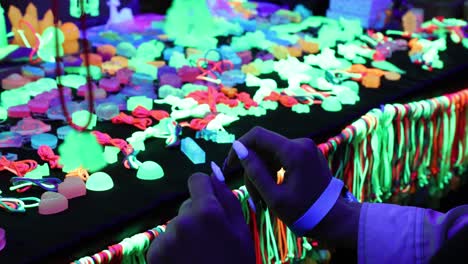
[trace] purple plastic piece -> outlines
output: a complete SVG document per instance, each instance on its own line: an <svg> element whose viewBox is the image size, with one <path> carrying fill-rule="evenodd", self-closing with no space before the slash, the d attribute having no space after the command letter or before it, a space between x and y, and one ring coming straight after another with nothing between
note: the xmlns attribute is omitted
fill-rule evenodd
<svg viewBox="0 0 468 264"><path fill-rule="evenodd" d="M173 73L169 73L167 74L163 74L159 79L159 83L161 86L164 85L169 85L176 88L180 88L182 85L182 80L177 74Z"/></svg>
<svg viewBox="0 0 468 264"><path fill-rule="evenodd" d="M251 51L248 50L246 51L239 52L237 53L240 58L241 58L242 62L242 64L246 64L250 63L253 59Z"/></svg>
<svg viewBox="0 0 468 264"><path fill-rule="evenodd" d="M78 67L82 65L83 61L80 57L72 56L67 56L63 58L63 62L65 67Z"/></svg>
<svg viewBox="0 0 468 264"><path fill-rule="evenodd" d="M17 133L6 131L8 132L0 132L0 148L18 148L22 147L22 144L23 140L21 135Z"/></svg>
<svg viewBox="0 0 468 264"><path fill-rule="evenodd" d="M49 119L56 120L66 120L62 110L62 106L59 104L49 108L47 112L47 116ZM68 101L66 104L67 109L70 116L75 112L81 110L82 110L80 104L76 102Z"/></svg>
<svg viewBox="0 0 468 264"><path fill-rule="evenodd" d="M188 83L197 81L197 78L195 78L201 74L201 73L199 69L195 67L184 66L180 68L177 73L180 78L181 78L182 82Z"/></svg>
<svg viewBox="0 0 468 264"><path fill-rule="evenodd" d="M32 135L45 133L51 130L51 126L39 120L38 120L31 118L24 118L18 122L16 126L11 127L11 132L15 132L23 136L30 136Z"/></svg>
<svg viewBox="0 0 468 264"><path fill-rule="evenodd" d="M108 103L103 103L98 105L96 109L96 114L99 119L104 120L110 120L114 117L118 115L119 115L120 110L118 106L115 103L111 102L106 102Z"/></svg>
<svg viewBox="0 0 468 264"><path fill-rule="evenodd" d="M45 71L41 68L33 66L27 65L26 65L22 67L21 70L23 76L29 78L33 80L37 80L41 78L45 77Z"/></svg>
<svg viewBox="0 0 468 264"><path fill-rule="evenodd" d="M129 97L134 96L139 96L143 95L150 98L155 99L157 98L155 91L152 87L142 86L126 86L121 92L122 95L125 95Z"/></svg>
<svg viewBox="0 0 468 264"><path fill-rule="evenodd" d="M271 3L263 2L258 2L257 5L257 12L260 17L267 17L279 10L281 7L277 5Z"/></svg>
<svg viewBox="0 0 468 264"><path fill-rule="evenodd" d="M8 108L8 117L13 118L21 118L30 117L31 113L30 114L30 110L27 104L23 104L25 105L19 105Z"/></svg>
<svg viewBox="0 0 468 264"><path fill-rule="evenodd" d="M257 52L256 58L258 58L264 61L269 60L273 60L275 59L273 54L272 54L268 52L259 52L258 54Z"/></svg>
<svg viewBox="0 0 468 264"><path fill-rule="evenodd" d="M119 69L116 73L116 77L118 81L122 84L126 85L129 84L133 74L133 71L127 68L121 68L123 69Z"/></svg>
<svg viewBox="0 0 468 264"><path fill-rule="evenodd" d="M120 83L118 79L114 78L103 78L105 79L101 79L99 83L99 87L104 89L105 91L110 92L118 92L120 89Z"/></svg>
<svg viewBox="0 0 468 264"><path fill-rule="evenodd" d="M2 228L0 228L0 252L6 245L6 234L4 229Z"/></svg>
<svg viewBox="0 0 468 264"><path fill-rule="evenodd" d="M32 113L37 113L42 114L46 113L49 107L49 100L46 100L42 99L41 101L41 98L37 99L37 96L35 99L31 100L27 103L27 105Z"/></svg>
<svg viewBox="0 0 468 264"><path fill-rule="evenodd" d="M167 74L175 74L177 73L177 69L173 67L165 65L165 66L160 67L158 70L158 79L160 79L162 75Z"/></svg>
<svg viewBox="0 0 468 264"><path fill-rule="evenodd" d="M25 58L29 57L30 52L31 54L31 49L29 48L24 47L20 47L14 51L7 56L6 59L7 60L13 60L18 59Z"/></svg>
<svg viewBox="0 0 468 264"><path fill-rule="evenodd" d="M86 85L82 85L78 88L77 93L77 95L81 97L85 97L88 92L88 84L84 84ZM93 82L92 84L91 82L92 89L94 93L98 88L97 85Z"/></svg>
<svg viewBox="0 0 468 264"><path fill-rule="evenodd" d="M118 106L120 111L123 111L127 109L126 101L126 97L121 93L121 94L109 96L108 98L103 101L106 102L110 102L114 103Z"/></svg>

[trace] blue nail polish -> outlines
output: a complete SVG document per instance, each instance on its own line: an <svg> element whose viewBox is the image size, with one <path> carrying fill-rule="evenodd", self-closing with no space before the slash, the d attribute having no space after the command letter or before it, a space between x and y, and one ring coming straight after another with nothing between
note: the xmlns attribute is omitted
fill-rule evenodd
<svg viewBox="0 0 468 264"><path fill-rule="evenodd" d="M248 202L250 206L254 212L255 214L256 212L256 208L254 203L251 197L249 197Z"/></svg>
<svg viewBox="0 0 468 264"><path fill-rule="evenodd" d="M212 160L211 165L211 166L213 173L217 179L221 182L225 182L225 179L223 174L221 170L218 165L214 162Z"/></svg>
<svg viewBox="0 0 468 264"><path fill-rule="evenodd" d="M239 141L234 141L233 146L232 146L237 155L240 160L244 160L248 155L248 151L246 147Z"/></svg>

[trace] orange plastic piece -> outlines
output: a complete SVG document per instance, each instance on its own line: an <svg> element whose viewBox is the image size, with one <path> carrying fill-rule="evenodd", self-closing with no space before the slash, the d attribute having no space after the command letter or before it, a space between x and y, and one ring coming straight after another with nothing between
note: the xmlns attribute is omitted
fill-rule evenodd
<svg viewBox="0 0 468 264"><path fill-rule="evenodd" d="M235 98L238 92L239 91L235 88L227 87L222 87L221 90L221 92L227 96L227 97L233 99L231 98Z"/></svg>
<svg viewBox="0 0 468 264"><path fill-rule="evenodd" d="M353 64L349 70L348 68L348 72L353 73L363 73L367 72L367 67L363 66L365 65L359 64Z"/></svg>
<svg viewBox="0 0 468 264"><path fill-rule="evenodd" d="M88 177L89 179L89 174L87 170L82 167L80 167L76 169L69 172L65 177L80 177L83 181L87 181Z"/></svg>
<svg viewBox="0 0 468 264"><path fill-rule="evenodd" d="M152 62L148 62L146 63L154 66L158 68L162 67L166 65L166 62L164 61L150 61Z"/></svg>
<svg viewBox="0 0 468 264"><path fill-rule="evenodd" d="M51 10L49 9L45 14L42 20L39 21L39 33L42 34L45 29L54 25L54 16Z"/></svg>
<svg viewBox="0 0 468 264"><path fill-rule="evenodd" d="M303 52L311 54L315 54L319 52L319 45L318 43L305 41L304 39L299 39L298 43L301 48L302 48Z"/></svg>
<svg viewBox="0 0 468 264"><path fill-rule="evenodd" d="M89 64L95 66L101 67L101 66L103 62L102 57L98 54L93 53L89 53ZM80 56L84 63L85 59L85 56L86 55L82 54Z"/></svg>
<svg viewBox="0 0 468 264"><path fill-rule="evenodd" d="M375 89L380 87L381 81L381 77L380 77L377 75L371 73L367 73L362 79L362 85L367 88L371 88Z"/></svg>
<svg viewBox="0 0 468 264"><path fill-rule="evenodd" d="M289 47L287 48L290 56L294 57L298 58L296 57L301 57L302 55L302 49L300 47L294 46L293 47Z"/></svg>
<svg viewBox="0 0 468 264"><path fill-rule="evenodd" d="M111 58L111 61L118 64L119 65L121 65L123 67L128 67L128 59L124 57L120 56L115 56Z"/></svg>
<svg viewBox="0 0 468 264"><path fill-rule="evenodd" d="M125 67L122 66L122 65L117 62L113 61L106 61L101 65L102 71L111 75L115 75L117 71Z"/></svg>
<svg viewBox="0 0 468 264"><path fill-rule="evenodd" d="M64 43L62 45L64 52L64 54L68 55L72 54L75 54L79 52L80 45L78 40L67 40L69 41L64 41Z"/></svg>
<svg viewBox="0 0 468 264"><path fill-rule="evenodd" d="M376 75L380 77L382 77L386 72L382 70L374 68L369 68L368 70L367 68L367 73L370 74Z"/></svg>
<svg viewBox="0 0 468 264"><path fill-rule="evenodd" d="M65 41L72 40L78 40L80 36L80 32L79 29L74 23L70 22L65 22L60 28L62 31L64 35L65 39Z"/></svg>
<svg viewBox="0 0 468 264"><path fill-rule="evenodd" d="M116 49L113 45L105 44L107 45L102 45L98 47L97 48L97 53L104 57L110 58L116 55Z"/></svg>

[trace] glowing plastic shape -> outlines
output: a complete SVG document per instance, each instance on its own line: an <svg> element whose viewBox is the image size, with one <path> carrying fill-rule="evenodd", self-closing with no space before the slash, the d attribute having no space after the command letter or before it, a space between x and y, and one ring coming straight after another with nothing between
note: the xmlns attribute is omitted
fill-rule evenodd
<svg viewBox="0 0 468 264"><path fill-rule="evenodd" d="M0 229L0 251L5 247L6 243L6 239L5 230L1 228Z"/></svg>
<svg viewBox="0 0 468 264"><path fill-rule="evenodd" d="M187 137L181 140L181 151L195 164L202 164L206 162L206 154L192 138Z"/></svg>
<svg viewBox="0 0 468 264"><path fill-rule="evenodd" d="M89 111L85 110L81 110L73 113L72 116L73 123L79 126L80 126L84 127L88 122L88 121L91 117L91 121L90 121L88 126L87 129L92 129L96 126L97 122L97 116L94 114L89 113Z"/></svg>
<svg viewBox="0 0 468 264"><path fill-rule="evenodd" d="M63 171L67 173L80 167L81 166L90 172L94 172L104 168L107 164L104 158L103 149L101 145L97 141L95 136L87 132L82 132L82 133L72 130L65 138L64 143L60 145L58 151L59 151L60 159L59 163L63 165Z"/></svg>
<svg viewBox="0 0 468 264"><path fill-rule="evenodd" d="M129 98L127 102L127 110L129 111L133 111L137 106L141 106L145 108L150 110L153 109L153 101L152 99L145 96L133 96Z"/></svg>
<svg viewBox="0 0 468 264"><path fill-rule="evenodd" d="M17 125L11 128L11 132L15 132L21 135L25 136L29 136L37 134L39 134L47 132L51 130L51 126L39 120L38 120L31 118L24 118L17 123Z"/></svg>
<svg viewBox="0 0 468 264"><path fill-rule="evenodd" d="M55 27L49 27L44 30L40 39L41 39L37 55L45 62L54 62L57 55L56 46L55 48L56 41L55 36L56 38L56 30L57 30L59 50L59 56L63 56L64 54L63 46L62 45L65 40L65 36L61 30Z"/></svg>
<svg viewBox="0 0 468 264"><path fill-rule="evenodd" d="M39 214L44 215L49 215L59 213L68 209L68 201L66 197L59 193L53 192L49 192L49 191L42 194L41 199L39 205Z"/></svg>
<svg viewBox="0 0 468 264"><path fill-rule="evenodd" d="M48 146L52 149L55 149L57 145L58 140L56 136L51 134L45 133L43 134L33 135L31 138L31 144L34 149L38 149L40 146L44 145Z"/></svg>
<svg viewBox="0 0 468 264"><path fill-rule="evenodd" d="M7 35L6 25L4 13L4 10L2 6L0 6L0 48L3 48L8 46L8 42Z"/></svg>
<svg viewBox="0 0 468 264"><path fill-rule="evenodd" d="M92 174L91 174L86 183L86 187L88 190L95 191L106 191L111 189L115 186L112 179L107 173L103 172L97 172Z"/></svg>
<svg viewBox="0 0 468 264"><path fill-rule="evenodd" d="M110 12L109 19L106 25L118 24L122 22L133 20L133 13L131 9L132 8L123 8L119 12L118 7L121 5L120 0L108 0L107 4L109 8L109 14ZM95 1L100 1L98 0L92 0Z"/></svg>
<svg viewBox="0 0 468 264"><path fill-rule="evenodd" d="M86 195L86 186L82 179L79 177L66 177L64 181L58 185L58 192L64 196L68 199L70 199Z"/></svg>
<svg viewBox="0 0 468 264"><path fill-rule="evenodd" d="M72 17L79 18L83 15L82 10L84 10L84 13L95 17L99 16L99 0L70 0L70 14ZM82 8L81 3L83 3L83 7Z"/></svg>
<svg viewBox="0 0 468 264"><path fill-rule="evenodd" d="M137 174L137 178L141 179L142 180L156 180L161 178L164 176L164 172L161 166L157 163L153 161L146 161L142 163L138 169Z"/></svg>

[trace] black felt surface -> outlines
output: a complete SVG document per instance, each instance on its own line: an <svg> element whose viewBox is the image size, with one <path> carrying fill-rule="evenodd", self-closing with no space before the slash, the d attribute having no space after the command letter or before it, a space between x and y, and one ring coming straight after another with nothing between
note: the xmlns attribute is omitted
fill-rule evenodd
<svg viewBox="0 0 468 264"><path fill-rule="evenodd" d="M39 215L36 209L29 210L24 214L10 214L0 211L0 227L6 229L7 239L7 246L0 254L0 263L50 263L67 262L103 249L107 246L121 241L125 237L155 226L174 216L178 205L187 196L186 181L190 174L197 171L209 172L208 162L212 160L221 165L229 149L229 145L196 140L207 153L207 163L202 165L193 165L178 149L167 150L162 139L151 139L146 142L147 151L140 153L138 157L141 161L150 160L156 161L164 168L166 175L163 179L156 181L142 181L136 178L136 171L127 170L119 163L109 166L103 170L113 177L115 187L110 191L101 193L97 192L90 192L84 197L71 200L67 211L56 215L46 216ZM440 54L446 65L444 70L431 72L424 71L417 66L410 64L408 56L403 52L396 53L391 61L408 72L399 82L391 82L384 80L380 89L366 89L361 87L360 94L361 100L357 105L344 107L343 111L336 113L327 113L318 106L311 107L311 114L297 114L286 108L282 107L275 111L269 111L267 116L259 117L245 117L228 127L228 131L239 137L254 126L259 125L290 137L313 137L318 143L335 134L345 126L369 110L384 103L403 102L413 99L423 99L464 88L468 83L468 52L462 46L449 44L449 50ZM100 123L96 129L108 133L113 137L126 138L135 130L131 126ZM30 158L39 160L34 150L2 149L3 152L19 153L20 159ZM0 171L0 189L7 190L10 174ZM241 179L227 179L232 187L238 187L241 183ZM184 136L194 136L193 132L184 130ZM39 196L41 192L32 190L29 194ZM55 171L51 174L63 177L60 172ZM255 88L245 89L252 93Z"/></svg>

